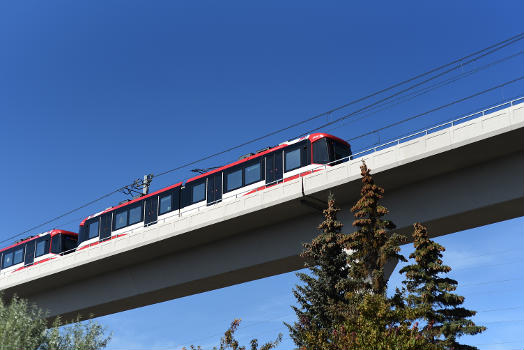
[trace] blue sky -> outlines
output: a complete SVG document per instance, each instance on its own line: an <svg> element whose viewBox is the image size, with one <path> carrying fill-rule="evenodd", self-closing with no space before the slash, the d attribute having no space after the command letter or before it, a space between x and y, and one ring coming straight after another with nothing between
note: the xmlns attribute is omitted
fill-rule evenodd
<svg viewBox="0 0 524 350"><path fill-rule="evenodd" d="M146 174L162 172L338 106L522 32L523 1L501 1L378 2L306 1L225 2L125 1L47 1L1 2L0 7L0 155L3 162L1 177L5 199L0 205L4 223L0 239L5 239L78 206ZM282 320L293 321L291 289L297 281L294 272L100 318L115 334L109 349L175 349L182 344L214 345L233 317L243 318L242 340L252 336L264 339L284 330ZM459 279L467 307L485 311L475 318L490 329L469 342L485 349L514 349L523 347L523 218L444 236L437 240L448 248L444 260L455 268L453 275ZM524 73L522 54L489 67L484 66L523 50L522 42L455 71L450 78L478 68L475 74L380 112L328 128L335 136L349 138L519 77ZM522 95L524 85L522 81L355 142L355 150ZM350 108L197 165L201 168L225 164L250 151L288 139L354 109ZM117 194L32 233L56 227L76 230L80 219L125 198ZM186 179L192 174L186 169L153 180L154 189ZM291 348L291 341L286 338L281 348ZM390 285L399 284L399 278L394 273Z"/></svg>

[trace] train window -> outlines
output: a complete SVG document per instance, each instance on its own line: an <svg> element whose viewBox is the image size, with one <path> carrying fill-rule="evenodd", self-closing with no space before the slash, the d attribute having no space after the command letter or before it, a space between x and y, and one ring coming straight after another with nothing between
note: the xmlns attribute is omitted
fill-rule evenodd
<svg viewBox="0 0 524 350"><path fill-rule="evenodd" d="M242 169L237 169L239 170L233 171L231 172L226 175L226 187L227 187L226 191L231 191L238 188L242 187Z"/></svg>
<svg viewBox="0 0 524 350"><path fill-rule="evenodd" d="M329 162L330 160L327 139L323 138L313 143L313 163L322 164L330 163Z"/></svg>
<svg viewBox="0 0 524 350"><path fill-rule="evenodd" d="M14 251L13 261L13 265L15 265L21 263L23 260L24 247L22 247Z"/></svg>
<svg viewBox="0 0 524 350"><path fill-rule="evenodd" d="M320 140L313 143L313 157L314 163L320 164L324 164L331 163L331 165L335 165L344 161L336 162L336 161L350 156L350 147L347 145L340 142L335 141L331 139L324 138Z"/></svg>
<svg viewBox="0 0 524 350"><path fill-rule="evenodd" d="M285 151L285 172L286 172L299 168L301 165L301 152L300 148L292 150L288 151Z"/></svg>
<svg viewBox="0 0 524 350"><path fill-rule="evenodd" d="M13 262L13 253L11 252L7 252L9 253L4 253L3 257L2 268L6 268L12 266Z"/></svg>
<svg viewBox="0 0 524 350"><path fill-rule="evenodd" d="M51 252L55 254L60 254L62 250L61 246L61 242L60 235L56 235L51 238Z"/></svg>
<svg viewBox="0 0 524 350"><path fill-rule="evenodd" d="M129 225L137 223L141 221L142 221L142 205L140 204L141 205L129 209Z"/></svg>
<svg viewBox="0 0 524 350"><path fill-rule="evenodd" d="M192 187L192 203L200 202L201 201L205 200L205 182L203 182L199 184Z"/></svg>
<svg viewBox="0 0 524 350"><path fill-rule="evenodd" d="M99 229L100 235L99 234L100 240L102 240L106 239L111 236L112 213L108 212L100 216L100 231Z"/></svg>
<svg viewBox="0 0 524 350"><path fill-rule="evenodd" d="M36 245L35 257L38 257L44 255L45 253L46 240L44 240L37 242Z"/></svg>
<svg viewBox="0 0 524 350"><path fill-rule="evenodd" d="M246 167L244 170L245 174L245 184L248 185L257 182L261 180L261 171L260 162L257 162L257 163Z"/></svg>
<svg viewBox="0 0 524 350"><path fill-rule="evenodd" d="M77 244L77 240L73 237L65 235L61 235L62 237L62 252L68 252L72 251L76 248Z"/></svg>
<svg viewBox="0 0 524 350"><path fill-rule="evenodd" d="M99 221L97 220L92 222L91 222L88 227L88 239L90 239L98 236L99 234Z"/></svg>
<svg viewBox="0 0 524 350"><path fill-rule="evenodd" d="M349 148L348 146L338 142L334 141L333 143L334 155L334 160L337 160L348 157L350 152Z"/></svg>
<svg viewBox="0 0 524 350"><path fill-rule="evenodd" d="M114 229L117 230L126 226L127 226L128 216L128 212L129 211L126 210L116 213L114 223Z"/></svg>
<svg viewBox="0 0 524 350"><path fill-rule="evenodd" d="M160 203L159 214L163 214L171 211L172 209L172 194L168 194L160 197Z"/></svg>

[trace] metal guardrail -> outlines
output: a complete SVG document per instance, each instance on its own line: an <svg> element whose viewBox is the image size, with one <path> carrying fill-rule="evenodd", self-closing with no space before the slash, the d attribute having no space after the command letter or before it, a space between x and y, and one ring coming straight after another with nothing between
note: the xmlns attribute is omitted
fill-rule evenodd
<svg viewBox="0 0 524 350"><path fill-rule="evenodd" d="M461 123L469 119L478 118L484 116L486 112L499 110L519 104L524 102L524 96L523 96L485 109L450 121L436 125L431 127L408 135L373 147L363 150L353 154L353 159L360 155L368 154L383 149L387 146L395 144L399 144L410 140L414 138L418 135L427 135L432 132L443 129L448 128Z"/></svg>
<svg viewBox="0 0 524 350"><path fill-rule="evenodd" d="M436 125L431 127L367 149L327 164L320 165L308 171L308 174L298 177L301 178L319 170L324 170L336 164L343 164L348 161L359 159L365 155L368 155L400 144L444 129L450 128L465 121L485 116L488 112L492 112L524 103L524 96L485 109L447 122ZM176 218L188 218L199 213L205 209L209 208L208 203L203 203L202 205L181 213L180 210L174 212L170 215L165 216L157 221L156 224L166 224L176 222ZM88 253L94 249L101 248L115 240L110 239L102 241L98 244L76 252L71 254L74 250L61 253L62 259L74 259L75 255L79 253ZM144 226L140 226L118 233L124 235L118 238L119 242L143 233ZM250 189L236 194L236 195L224 198L222 203L226 203L230 200L243 197L254 189ZM38 264L30 266L28 269L17 271L16 276L39 268ZM0 277L6 277L12 275L12 271L7 272L0 272ZM283 178L282 180L278 182L284 182Z"/></svg>

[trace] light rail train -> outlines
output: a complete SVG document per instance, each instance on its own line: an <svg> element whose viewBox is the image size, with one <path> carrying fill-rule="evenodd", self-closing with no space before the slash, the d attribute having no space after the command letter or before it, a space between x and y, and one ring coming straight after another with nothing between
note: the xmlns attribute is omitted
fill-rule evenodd
<svg viewBox="0 0 524 350"><path fill-rule="evenodd" d="M78 240L78 234L73 232L62 230L53 229L53 230L46 232L27 238L18 241L12 245L0 250L1 261L1 272L18 271L30 266L46 262L56 258L64 254L74 252L77 246Z"/></svg>
<svg viewBox="0 0 524 350"><path fill-rule="evenodd" d="M152 193L142 196L87 217L79 224L79 234L61 230L53 230L1 250L1 272L10 271L17 271L35 264L53 259L71 251L85 249L104 241L121 237L131 230L152 225L166 217L175 215L182 216L201 206L211 206L219 202L231 201L240 196L244 196L320 170L318 165L323 164L334 165L349 160L352 152L350 146L346 141L326 133L317 133L282 143L274 147L269 147L243 156L237 161L193 177L184 183L180 182ZM45 241L44 248L39 247Z"/></svg>

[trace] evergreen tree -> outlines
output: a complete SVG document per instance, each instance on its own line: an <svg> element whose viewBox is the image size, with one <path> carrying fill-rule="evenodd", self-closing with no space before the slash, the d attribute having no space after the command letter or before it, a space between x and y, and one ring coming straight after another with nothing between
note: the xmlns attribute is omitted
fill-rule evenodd
<svg viewBox="0 0 524 350"><path fill-rule="evenodd" d="M305 335L309 332L330 332L336 322L337 313L333 306L339 303L346 304L345 293L341 286L348 276L348 269L346 263L347 254L344 249L347 236L341 233L343 225L337 218L337 212L341 210L336 207L334 197L330 195L328 201L328 208L323 211L324 221L317 227L322 232L310 243L304 244L304 249L301 255L305 260L310 273L297 273L298 278L305 284L296 286L293 293L300 307L293 307L298 319L293 325L286 324L290 332L290 336L299 347L307 347Z"/></svg>
<svg viewBox="0 0 524 350"><path fill-rule="evenodd" d="M383 198L384 189L376 185L364 160L361 167L362 185L360 193L361 197L351 209L355 217L353 224L359 230L349 235L347 247L351 252L348 257L348 261L350 268L350 282L354 285L348 289L362 293L371 292L375 294L385 294L387 283L384 277L384 268L387 262L393 260L407 261L400 253L400 246L404 241L404 237L396 233L390 233L389 230L395 228L393 222L383 218L389 211L378 202Z"/></svg>
<svg viewBox="0 0 524 350"><path fill-rule="evenodd" d="M477 347L459 344L457 338L464 334L473 335L485 331L485 327L477 326L468 318L475 315L475 311L468 310L460 306L464 301L464 297L451 292L456 290L458 282L442 275L450 272L452 268L443 264L442 253L446 249L439 244L429 239L426 227L415 222L413 235L415 251L409 257L416 260L414 264L406 266L399 271L406 275L405 286L409 294L407 298L408 306L413 309L415 317L422 319L427 323L422 332L427 339L434 343L441 344L447 349L458 350L473 350Z"/></svg>
<svg viewBox="0 0 524 350"><path fill-rule="evenodd" d="M355 317L350 316L335 326L330 333L312 332L307 332L306 337L308 345L305 349L338 350L421 350L444 350L440 344L433 344L427 339L422 336L418 325L399 321L406 318L406 309L395 307L391 301L385 295L369 293L361 297L361 302L356 306L357 312Z"/></svg>

